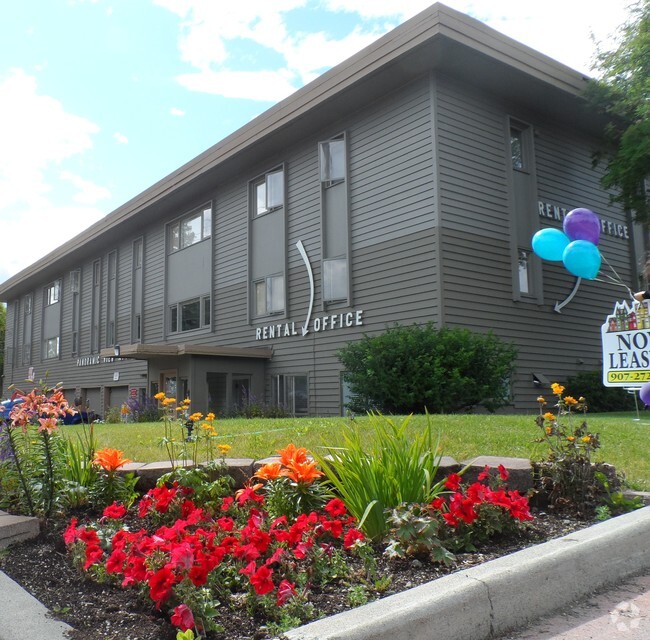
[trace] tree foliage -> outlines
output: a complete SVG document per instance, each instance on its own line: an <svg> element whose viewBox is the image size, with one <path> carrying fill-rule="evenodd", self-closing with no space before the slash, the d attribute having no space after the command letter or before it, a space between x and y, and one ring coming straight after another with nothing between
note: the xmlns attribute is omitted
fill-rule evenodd
<svg viewBox="0 0 650 640"><path fill-rule="evenodd" d="M589 83L585 95L592 106L609 117L605 132L605 146L596 153L594 159L596 164L602 161L606 163L602 184L605 188L617 190L612 200L618 202L634 213L635 221L650 222L650 193L646 181L650 175L650 0L637 0L630 8L630 18L618 29L617 48L604 51L599 48L594 68L598 71L600 78Z"/></svg>
<svg viewBox="0 0 650 640"><path fill-rule="evenodd" d="M448 328L436 329L430 323L424 326L394 326L381 335L364 337L339 351L338 356L345 369L345 380L349 383L353 399L349 407L356 412L378 409L382 412L396 414L422 413L426 410L433 413L446 413L468 410L480 404L491 411L509 403L508 382L513 372L517 349L492 334L476 334L461 328Z"/></svg>

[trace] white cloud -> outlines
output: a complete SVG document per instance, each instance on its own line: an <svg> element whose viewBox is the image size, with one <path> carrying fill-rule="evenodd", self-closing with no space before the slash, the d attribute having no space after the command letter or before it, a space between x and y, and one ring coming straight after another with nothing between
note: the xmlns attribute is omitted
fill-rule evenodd
<svg viewBox="0 0 650 640"><path fill-rule="evenodd" d="M119 144L128 144L129 141L127 137L123 134L119 132L115 132L112 137Z"/></svg>
<svg viewBox="0 0 650 640"><path fill-rule="evenodd" d="M170 115L177 117L182 117L186 115L186 112L180 108L172 107L170 110Z"/></svg>
<svg viewBox="0 0 650 640"><path fill-rule="evenodd" d="M99 200L110 198L110 191L106 188L98 185L68 171L62 171L59 176L61 180L68 182L77 189L77 193L71 198L76 202L86 205L95 205Z"/></svg>
<svg viewBox="0 0 650 640"><path fill-rule="evenodd" d="M38 94L36 79L20 69L14 69L4 77L0 77L0 204L0 226L4 238L21 239L21 250L0 252L0 278L4 279L30 264L102 216L102 212L88 205L110 195L107 190L67 171L64 167L66 162L90 150L93 146L92 137L100 131L97 125L86 119L67 112L59 101L51 97ZM63 182L72 185L76 191L71 198L82 206L69 205L57 206L53 204L54 192Z"/></svg>
<svg viewBox="0 0 650 640"><path fill-rule="evenodd" d="M277 102L297 90L282 71L212 71L206 70L197 73L180 75L177 80L180 84L191 91L197 91L224 96L230 98L256 100Z"/></svg>

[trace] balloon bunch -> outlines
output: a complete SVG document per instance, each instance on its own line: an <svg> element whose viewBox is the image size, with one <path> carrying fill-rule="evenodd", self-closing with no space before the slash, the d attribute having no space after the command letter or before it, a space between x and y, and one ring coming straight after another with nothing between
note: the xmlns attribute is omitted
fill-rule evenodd
<svg viewBox="0 0 650 640"><path fill-rule="evenodd" d="M640 388L639 393L640 398L646 406L650 406L650 383L646 383Z"/></svg>
<svg viewBox="0 0 650 640"><path fill-rule="evenodd" d="M542 259L561 262L572 275L591 280L595 279L600 269L601 263L601 255L597 246L600 236L600 223L598 217L590 210L583 208L577 208L570 211L563 220L563 231L553 228L545 228L535 233L532 239L532 249Z"/></svg>

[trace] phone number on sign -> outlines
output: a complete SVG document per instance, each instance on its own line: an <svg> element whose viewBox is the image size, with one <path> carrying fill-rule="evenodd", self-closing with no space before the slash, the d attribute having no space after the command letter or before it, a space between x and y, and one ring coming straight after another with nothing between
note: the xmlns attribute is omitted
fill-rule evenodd
<svg viewBox="0 0 650 640"><path fill-rule="evenodd" d="M617 372L609 371L607 374L607 379L609 383L622 382L646 382L650 381L650 370L642 370L640 371L621 371Z"/></svg>

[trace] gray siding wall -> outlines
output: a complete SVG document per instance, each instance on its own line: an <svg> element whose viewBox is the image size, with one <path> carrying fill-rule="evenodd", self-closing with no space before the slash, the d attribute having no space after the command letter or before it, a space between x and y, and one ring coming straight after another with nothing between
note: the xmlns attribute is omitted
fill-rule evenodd
<svg viewBox="0 0 650 640"><path fill-rule="evenodd" d="M560 264L543 263L543 305L512 300L510 241L516 230L509 227L508 180L507 115L534 125L538 200L567 208L586 207L607 218L625 223L625 216L608 202L608 197L599 186L600 173L591 167L591 156L597 142L584 138L575 130L561 129L534 113L521 112L515 104L504 104L483 94L478 95L469 88L440 77L437 96L439 154L444 281L445 323L481 331L491 330L502 338L513 341L519 349L517 376L514 381L515 409L531 409L539 392L549 392L532 386L532 372L542 373L551 381L565 382L567 377L580 371L596 369L600 363L600 326L613 309L614 301L626 297L625 289L593 281L583 281L574 299L558 313L554 312L554 303L563 301L572 290L575 280ZM629 243L621 239L602 236L600 249L626 283L635 281L629 259ZM533 220L535 227L554 226L561 228L561 223L542 218L534 211L515 211L518 225Z"/></svg>
<svg viewBox="0 0 650 640"><path fill-rule="evenodd" d="M575 280L560 266L543 264L543 304L513 300L511 247L513 235L507 141L508 115L531 124L535 129L538 200L566 207L586 206L615 221L626 222L599 187L599 173L590 167L595 142L531 113L444 77L425 76L338 122L332 123L243 171L230 181L214 184L209 193L188 191L181 207L160 209L158 221L103 252L102 328L106 319L106 254L118 251L117 344L131 340L132 302L132 244L134 237L144 237L142 301L142 343L164 343L166 303L184 298L183 278L202 282L213 271L213 312L211 329L177 334L169 341L241 347L273 347L273 358L265 364L264 383L269 401L272 375L308 375L310 414L339 414L341 367L335 353L350 341L381 332L390 325L432 322L496 333L519 347L518 373L514 381L515 409L531 409L540 390L532 386L533 370L562 383L572 372L595 369L600 359L599 326L625 291L597 282L583 282L574 300L557 315L552 306L569 294ZM285 167L286 314L272 319L250 321L248 182L279 163ZM322 241L318 143L344 132L347 140L351 295L354 304L323 304L321 283ZM47 363L51 381L62 380L67 388L115 388L113 398L123 397L125 387L142 387L147 363L128 361L81 366L71 357L69 272L63 275L62 358ZM174 260L166 257L165 223L207 200L213 200L213 251L165 287L167 269L177 272ZM299 334L309 308L309 275L296 245L300 241L306 249L316 285L312 319L362 310L363 326ZM80 357L89 355L92 290L92 258L73 266L81 269ZM600 247L625 282L633 282L636 275L625 240L604 236ZM34 290L33 361L39 376L45 373L37 338L43 335L42 287ZM256 341L256 329L270 323L295 323L299 335ZM538 226L558 225L532 211L515 212ZM28 368L18 361L5 381L23 382ZM252 367L235 369L251 373L259 389L262 375L259 363ZM217 370L204 363L194 366L196 374L221 370L228 362L221 360ZM12 345L14 303L8 313L7 349ZM194 388L192 392L204 397L208 390Z"/></svg>

